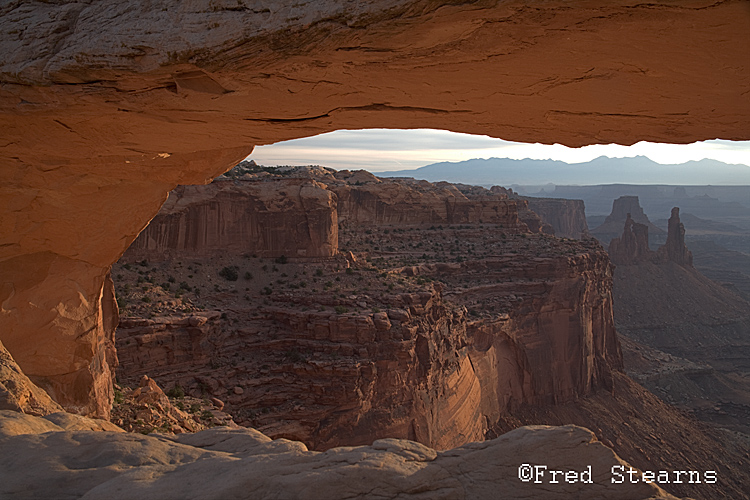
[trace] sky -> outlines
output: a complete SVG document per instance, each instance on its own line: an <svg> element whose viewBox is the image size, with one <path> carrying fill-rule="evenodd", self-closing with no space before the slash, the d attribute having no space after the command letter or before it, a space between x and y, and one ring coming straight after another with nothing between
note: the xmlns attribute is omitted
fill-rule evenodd
<svg viewBox="0 0 750 500"><path fill-rule="evenodd" d="M408 169L413 169L433 163L447 161L459 161L477 158L546 159L560 160L569 163L582 163L601 156L618 157L646 156L657 163L676 164L707 158L718 160L726 163L750 165L750 141L711 140L684 145L640 142L631 146L610 145L592 145L579 148L571 148L558 144L553 145L517 143L484 136L464 134L432 129L398 130L388 129L366 129L362 130L341 130L307 138L282 142L271 145L257 147L248 158L266 166L283 165L321 165L338 169L365 169L373 172Z"/></svg>

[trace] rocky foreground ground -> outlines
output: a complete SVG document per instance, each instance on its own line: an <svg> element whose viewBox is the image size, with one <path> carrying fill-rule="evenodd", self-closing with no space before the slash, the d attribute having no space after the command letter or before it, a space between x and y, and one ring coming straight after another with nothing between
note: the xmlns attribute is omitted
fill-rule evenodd
<svg viewBox="0 0 750 500"><path fill-rule="evenodd" d="M25 376L0 343L0 447L0 497L19 499L214 499L239 498L293 499L368 498L498 498L499 490L504 498L581 498L662 499L673 498L653 483L622 481L630 471L638 477L643 476L596 439L592 431L576 426L553 427L543 426L524 427L493 440L469 444L442 453L410 440L380 439L368 446L333 448L324 452L309 451L303 443L282 439L273 440L253 429L224 425L194 433L129 433L109 422L66 413ZM163 410L170 405L153 381L146 379L135 392ZM554 476L545 471L563 471L568 476ZM539 476L533 466L546 465Z"/></svg>

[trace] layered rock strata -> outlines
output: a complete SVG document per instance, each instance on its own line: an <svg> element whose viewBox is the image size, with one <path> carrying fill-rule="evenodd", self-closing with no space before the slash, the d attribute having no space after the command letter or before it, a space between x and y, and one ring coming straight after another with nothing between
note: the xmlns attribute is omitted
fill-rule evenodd
<svg viewBox="0 0 750 500"><path fill-rule="evenodd" d="M362 3L271 3L261 9L219 3L109 2L15 2L0 7L0 116L1 195L2 339L23 370L49 382L69 409L106 415L112 377L104 362L107 333L100 325L100 302L108 269L152 218L170 190L179 184L203 183L241 161L254 146L340 129L376 127L442 128L521 141L581 145L599 142L629 144L642 140L691 142L708 138L747 139L749 109L743 40L750 27L744 2L703 2L640 4L617 2L571 9L562 1L476 4L380 0Z"/></svg>
<svg viewBox="0 0 750 500"><path fill-rule="evenodd" d="M623 232L621 237L612 239L609 245L608 252L611 260L614 264L625 265L629 265L641 262L653 260L655 256L654 252L649 249L648 225L635 222L628 212Z"/></svg>
<svg viewBox="0 0 750 500"><path fill-rule="evenodd" d="M692 254L687 248L685 241L685 229L679 218L679 207L673 207L669 221L669 228L666 243L658 248L656 252L651 251L649 247L649 225L635 222L628 212L622 236L611 240L608 251L613 264L630 265L646 262L666 263L671 262L684 267L692 268ZM646 218L641 209L642 218Z"/></svg>
<svg viewBox="0 0 750 500"><path fill-rule="evenodd" d="M477 409L480 397L480 386L467 354L465 318L461 310L449 310L438 292L395 296L388 311L373 313L302 312L283 303L290 299L278 298L278 305L260 308L261 315L253 315L250 310L238 312L243 325L230 333L215 317L212 327L199 337L195 328L173 325L166 335L153 334L142 327L122 327L120 335L123 380L133 380L143 373L150 373L165 384L179 384L193 393L218 397L227 403L227 409L240 421L258 426L271 436L301 440L314 449L326 449L335 446L367 443L378 437L393 436L412 439L443 449L483 439L486 424ZM174 353L177 363L154 363L150 356L152 352ZM207 334L220 326L224 327L223 335ZM200 344L213 345L210 350Z"/></svg>
<svg viewBox="0 0 750 500"><path fill-rule="evenodd" d="M526 197L515 193L512 189L499 186L492 186L490 190L495 193L502 194L516 201L519 207L519 219L525 223L534 232L542 232L560 237L580 239L589 237L584 204L582 200L570 200L566 199Z"/></svg>
<svg viewBox="0 0 750 500"><path fill-rule="evenodd" d="M515 305L511 307L506 321L504 316L471 322L469 328L474 348L471 352L473 364L483 385L499 389L483 402L499 405L486 415L499 415L519 404L537 405L568 401L597 389L612 389L611 372L622 368L620 349L613 324L611 294L612 278L609 261L604 253L588 252L566 259L534 259L530 262L515 262L502 258L468 263L456 270L435 274L457 285L468 277L497 283L478 286L453 292L448 298L473 308L489 303L498 296L514 296Z"/></svg>
<svg viewBox="0 0 750 500"><path fill-rule="evenodd" d="M140 366L149 368L138 372L139 375L160 374L189 370L193 366L209 363L211 355L211 340L220 337L219 312L207 311L199 314L172 316L164 315L154 318L131 317L122 319L119 326L117 347L118 355L126 363L126 373L133 373L133 367Z"/></svg>
<svg viewBox="0 0 750 500"><path fill-rule="evenodd" d="M621 235L623 226L629 217L635 223L641 224L646 226L651 236L665 236L664 231L653 224L640 206L638 196L621 196L613 201L612 210L603 223L597 227L591 230L591 234L601 241L606 246L612 239Z"/></svg>
<svg viewBox="0 0 750 500"><path fill-rule="evenodd" d="M234 260L237 274L249 277L237 282L216 281L216 271L229 262L230 254L194 262L188 270L171 260L151 269L119 264L116 271L146 283L159 283L169 276L150 299L156 309L173 302L170 293L191 296L226 312L123 319L118 334L121 379L134 381L146 373L167 387L178 384L194 394L219 397L240 423L255 426L272 436L298 439L317 449L364 443L386 436L409 438L440 449L482 439L489 425L514 406L568 401L597 389L611 389L611 371L621 369L621 357L612 321L611 274L607 256L595 242L565 242L543 234L533 234L517 219L515 201L481 188L404 180L380 180L369 174L302 168L291 171L283 168L274 180L264 172L266 189L288 190L285 184L310 175L336 195L343 245L350 252L329 260L264 263L260 257ZM169 284L178 272L191 274L175 292ZM247 186L255 191L255 174L243 173ZM132 289L122 300L139 302Z"/></svg>
<svg viewBox="0 0 750 500"><path fill-rule="evenodd" d="M514 193L512 189L508 189L501 186L491 186L490 191L499 195L507 197L515 201L518 208L518 217L533 233L542 232L548 234L555 234L553 226L547 221L542 219L538 213L530 209L528 200Z"/></svg>
<svg viewBox="0 0 750 500"><path fill-rule="evenodd" d="M206 257L216 252L244 253L275 257L284 254L291 257L331 257L338 249L338 224L336 206L336 195L314 180L302 179L286 180L280 185L276 182L234 181L225 178L206 187L180 186L172 192L157 216L129 247L123 258L130 262L141 259L160 260L179 256L185 258Z"/></svg>
<svg viewBox="0 0 750 500"><path fill-rule="evenodd" d="M569 200L549 198L542 198L526 197L529 209L538 215L543 221L551 226L554 231L554 235L561 237L579 239L589 237L588 225L586 220L584 202L581 200Z"/></svg>
<svg viewBox="0 0 750 500"><path fill-rule="evenodd" d="M484 223L503 226L510 230L526 230L519 221L518 204L506 196L478 187L444 182L432 183L409 178L397 179L381 179L365 171L353 172L344 170L335 173L327 185L337 194L339 215L342 225L354 226L371 225L394 225L477 224Z"/></svg>
<svg viewBox="0 0 750 500"><path fill-rule="evenodd" d="M539 232L542 224L537 216L529 211L525 204L479 187L403 179L380 179L365 171L338 171L317 167L280 168L273 177L252 162L243 162L227 176L223 176L207 187L181 186L172 191L159 213L127 250L121 261L132 262L144 259L162 261L172 258L206 258L217 252L273 257L321 258L334 256L338 250L338 223L343 226L465 224L484 223L503 226L508 231L524 231L528 228L519 220L518 203L523 206L534 232Z"/></svg>

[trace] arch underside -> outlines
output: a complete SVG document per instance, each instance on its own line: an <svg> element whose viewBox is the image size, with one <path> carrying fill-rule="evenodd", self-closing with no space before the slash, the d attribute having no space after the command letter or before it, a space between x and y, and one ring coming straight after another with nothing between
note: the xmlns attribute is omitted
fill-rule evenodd
<svg viewBox="0 0 750 500"><path fill-rule="evenodd" d="M400 2L379 0L348 10L344 2L308 3L254 10L216 3L159 9L158 2L128 5L108 0L93 5L33 2L3 8L0 18L2 57L0 64L0 270L0 338L28 374L71 409L106 416L111 395L109 340L113 329L107 270L157 212L168 192L178 184L204 183L237 163L259 145L341 129L373 128L437 128L528 142L560 143L572 146L600 143L630 144L643 140L682 143L714 138L750 140L750 37L750 3L742 1L617 2L529 2Z"/></svg>

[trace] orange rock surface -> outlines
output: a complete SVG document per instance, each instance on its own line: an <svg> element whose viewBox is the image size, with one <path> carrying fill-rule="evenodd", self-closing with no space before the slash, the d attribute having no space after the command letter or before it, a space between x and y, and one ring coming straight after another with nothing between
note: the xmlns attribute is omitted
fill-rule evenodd
<svg viewBox="0 0 750 500"><path fill-rule="evenodd" d="M228 180L213 183L209 186L180 186L173 191L157 216L126 251L125 260L164 260L171 256L189 257L205 257L217 252L231 252L273 257L284 255L295 257L330 257L336 253L338 245L338 225L335 194L314 180L296 179L286 183L280 188L276 182L235 182Z"/></svg>
<svg viewBox="0 0 750 500"><path fill-rule="evenodd" d="M482 188L444 182L432 183L423 180L405 179L394 180L378 178L365 171L353 172L339 170L328 184L338 197L338 212L342 224L349 227L372 225L405 225L481 223L496 224L525 230L519 222L518 202L509 200L505 195L497 194Z"/></svg>
<svg viewBox="0 0 750 500"><path fill-rule="evenodd" d="M111 391L106 295L108 269L152 218L176 184L203 183L237 163L256 146L343 128L384 127L409 128L428 127L491 135L511 140L579 145L612 142L628 144L643 140L685 142L708 138L749 139L750 95L745 39L750 27L746 1L705 1L634 3L630 1L569 3L520 1L441 4L424 0L380 0L353 5L336 2L283 4L257 11L233 2L127 3L108 1L92 3L24 2L0 6L0 158L4 166L0 172L0 337L24 371L51 391L69 409L106 417Z"/></svg>
<svg viewBox="0 0 750 500"><path fill-rule="evenodd" d="M123 319L118 330L119 378L132 381L147 373L166 386L178 384L198 395L220 397L235 417L271 436L300 440L315 449L362 444L387 436L411 439L442 450L484 438L487 428L515 407L566 402L599 389L612 390L612 371L621 369L622 361L612 319L611 272L607 255L596 243L564 242L542 234L531 234L518 219L515 200L482 188L404 179L379 179L365 172L332 172L313 168L281 169L277 175L244 174L241 166L227 175L244 177L231 185L241 200L233 209L240 213L256 205L259 189L280 214L285 213L284 194L312 175L337 201L344 242L356 258L303 259L270 267L260 259L244 257L235 262L254 279L214 283L214 291L196 278L209 279L222 265L213 256L195 260L187 271L180 271L186 256L176 254L172 260L154 267L138 265L138 283L162 282L162 272L176 282L187 280L180 290L199 289L195 300L206 301L225 311ZM205 224L204 218L173 218L171 204L154 220L161 233L191 232ZM204 206L221 206L226 178L192 191ZM439 252L436 245L451 241L469 246L466 250ZM117 273L135 273L134 267L119 263ZM172 300L157 301L146 316ZM305 220L307 212L297 211L296 218ZM318 283L331 279L321 290Z"/></svg>

